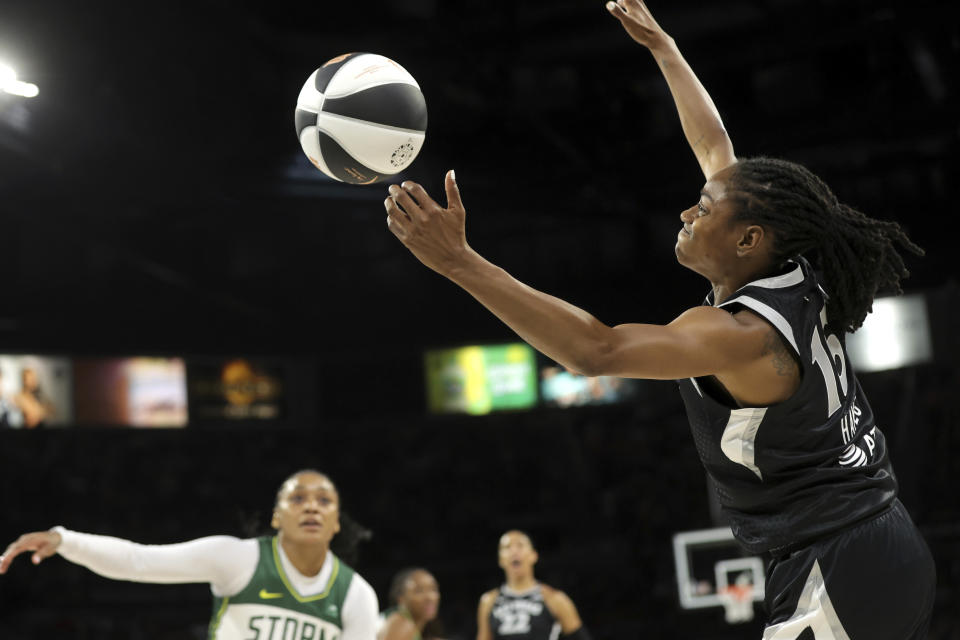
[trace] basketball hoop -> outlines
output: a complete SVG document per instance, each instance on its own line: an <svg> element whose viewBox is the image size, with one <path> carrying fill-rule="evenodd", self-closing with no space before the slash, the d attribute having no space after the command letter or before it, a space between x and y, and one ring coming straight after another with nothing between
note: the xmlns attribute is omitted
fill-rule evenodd
<svg viewBox="0 0 960 640"><path fill-rule="evenodd" d="M736 624L750 621L754 618L753 597L753 584L733 584L719 588L717 594L725 610L725 618L727 623Z"/></svg>
<svg viewBox="0 0 960 640"><path fill-rule="evenodd" d="M727 622L732 624L746 622L754 618L753 602L765 600L765 573L762 558L755 556L745 556L743 551L737 544L731 530L727 527L676 533L673 539L679 600L683 609L698 609L708 607L724 607Z"/></svg>

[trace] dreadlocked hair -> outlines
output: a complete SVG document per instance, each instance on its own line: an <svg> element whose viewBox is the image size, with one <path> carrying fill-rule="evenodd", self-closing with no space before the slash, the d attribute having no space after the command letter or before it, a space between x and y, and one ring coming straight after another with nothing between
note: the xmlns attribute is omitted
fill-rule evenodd
<svg viewBox="0 0 960 640"><path fill-rule="evenodd" d="M910 275L896 245L922 257L924 251L911 241L896 222L873 219L859 211L839 202L828 186L805 167L785 160L758 157L739 160L732 170L728 193L743 205L737 208L736 219L765 226L772 231L775 265L804 254L823 275L822 283L830 298L827 308L827 324L836 331L852 332L861 326L878 292L903 293L899 282Z"/></svg>

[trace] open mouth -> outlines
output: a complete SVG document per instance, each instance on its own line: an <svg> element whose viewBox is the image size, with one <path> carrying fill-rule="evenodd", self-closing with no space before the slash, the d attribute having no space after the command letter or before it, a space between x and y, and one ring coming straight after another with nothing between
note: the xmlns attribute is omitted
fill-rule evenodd
<svg viewBox="0 0 960 640"><path fill-rule="evenodd" d="M322 523L318 520L312 519L308 519L301 522L299 526L302 528L314 529L318 529L322 527Z"/></svg>

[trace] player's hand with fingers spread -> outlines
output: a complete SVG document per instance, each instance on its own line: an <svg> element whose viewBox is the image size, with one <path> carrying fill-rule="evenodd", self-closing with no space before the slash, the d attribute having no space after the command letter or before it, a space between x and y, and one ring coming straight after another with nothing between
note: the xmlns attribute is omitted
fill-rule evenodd
<svg viewBox="0 0 960 640"><path fill-rule="evenodd" d="M619 20L626 31L634 40L653 51L667 44L671 39L658 24L642 0L611 0L606 3L607 10Z"/></svg>
<svg viewBox="0 0 960 640"><path fill-rule="evenodd" d="M33 564L39 564L42 560L55 554L61 542L61 535L55 531L45 531L29 533L22 535L14 542L9 545L0 557L0 574L5 574L8 568L15 557L24 552L33 551L32 560Z"/></svg>
<svg viewBox="0 0 960 640"><path fill-rule="evenodd" d="M465 239L465 212L452 169L445 175L445 186L448 207L442 207L429 196L422 186L408 180L399 185L389 185L389 195L384 202L387 213L387 225L397 238L424 264L441 275L449 276L457 267L463 264L473 253Z"/></svg>

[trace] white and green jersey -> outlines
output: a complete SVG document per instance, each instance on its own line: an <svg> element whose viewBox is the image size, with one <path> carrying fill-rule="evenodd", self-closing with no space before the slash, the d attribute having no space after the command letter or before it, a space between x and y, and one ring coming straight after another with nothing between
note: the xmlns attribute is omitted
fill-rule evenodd
<svg viewBox="0 0 960 640"><path fill-rule="evenodd" d="M117 538L75 532L56 526L62 538L58 553L68 560L109 578L151 583L209 583L214 599L213 615L209 627L209 639L214 640L372 640L377 632L378 604L375 592L363 578L329 552L319 572L312 576L301 574L286 556L276 537L240 539L228 536L213 536L169 545L144 545Z"/></svg>
<svg viewBox="0 0 960 640"><path fill-rule="evenodd" d="M276 537L259 538L259 561L252 577L246 586L236 595L214 598L213 615L208 636L209 640L339 640L343 629L341 614L350 583L355 577L354 571L331 552L332 566L324 590L320 593L309 596L302 595L291 585L281 561Z"/></svg>

